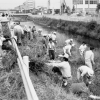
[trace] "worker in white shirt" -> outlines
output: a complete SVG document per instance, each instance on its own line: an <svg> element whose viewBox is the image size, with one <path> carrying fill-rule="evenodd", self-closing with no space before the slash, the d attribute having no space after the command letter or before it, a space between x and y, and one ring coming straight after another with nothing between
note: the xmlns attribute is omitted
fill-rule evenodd
<svg viewBox="0 0 100 100"><path fill-rule="evenodd" d="M41 36L42 36L42 29L39 29L38 31L38 35Z"/></svg>
<svg viewBox="0 0 100 100"><path fill-rule="evenodd" d="M82 66L77 69L77 77L78 81L81 79L85 82L88 77L89 84L91 84L91 79L94 75L94 71L92 69L85 65ZM85 78L85 80L83 79ZM86 76L87 77L85 77L85 76Z"/></svg>
<svg viewBox="0 0 100 100"><path fill-rule="evenodd" d="M73 47L75 44L73 43L73 39L67 39L65 42L67 46L70 42L71 43Z"/></svg>
<svg viewBox="0 0 100 100"><path fill-rule="evenodd" d="M86 51L84 55L85 59L85 66L86 64L89 68L94 69L91 67L95 64L94 59L94 53L93 52L94 48L93 47L89 47L89 50Z"/></svg>
<svg viewBox="0 0 100 100"><path fill-rule="evenodd" d="M84 53L87 47L86 43L84 41L80 47L79 46L79 51L81 56L84 56Z"/></svg>
<svg viewBox="0 0 100 100"><path fill-rule="evenodd" d="M69 42L68 45L67 43L65 47L63 47L64 55L65 53L68 57L68 59L70 55L71 57L71 50L73 46L72 47L73 42Z"/></svg>
<svg viewBox="0 0 100 100"><path fill-rule="evenodd" d="M3 42L5 39L1 33L0 38L0 56L4 55L3 54L2 48Z"/></svg>
<svg viewBox="0 0 100 100"><path fill-rule="evenodd" d="M54 42L52 41L52 37L51 39L50 37L49 42L47 46L47 53L49 56L50 60L54 60L55 59L55 55L56 49Z"/></svg>
<svg viewBox="0 0 100 100"><path fill-rule="evenodd" d="M14 28L14 35L17 36L17 44L20 45L22 44L22 37L24 34L23 28L20 26L20 22L17 22L19 23L15 23L17 24Z"/></svg>
<svg viewBox="0 0 100 100"><path fill-rule="evenodd" d="M51 35L51 37L54 43L57 44L57 39L56 41L57 36L56 38L56 32L53 32Z"/></svg>
<svg viewBox="0 0 100 100"><path fill-rule="evenodd" d="M67 59L66 55L63 55L61 61L61 62L56 63L52 63L52 65L59 68L62 74L64 86L67 86L68 81L72 80L71 67L68 61L68 57Z"/></svg>

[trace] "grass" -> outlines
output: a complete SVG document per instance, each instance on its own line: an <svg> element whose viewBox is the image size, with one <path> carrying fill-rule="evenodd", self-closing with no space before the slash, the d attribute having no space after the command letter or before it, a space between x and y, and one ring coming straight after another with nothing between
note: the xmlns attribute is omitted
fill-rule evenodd
<svg viewBox="0 0 100 100"><path fill-rule="evenodd" d="M32 41L25 41L25 45L20 47L19 46L20 53L21 51L22 56L27 55L29 56L29 59L35 63L35 65L30 67L35 67L35 70L30 70L30 76L35 89L37 94L39 98L39 100L82 100L82 98L75 95L71 93L69 94L65 91L67 90L61 87L62 77L56 74L55 74L51 71L52 67L53 66L49 66L45 65L45 61L46 63L48 59L48 57L42 55L42 45L40 41L41 41L41 37L38 37L38 36ZM17 63L14 63L14 65L12 68L13 62L16 62L16 59L13 59L14 56L13 53L10 52L10 53L4 56L4 59L11 57L9 58L12 58L8 60L3 60L5 65L4 68L5 69L6 69L9 64L8 70L9 68L9 71L6 70L0 70L0 99L4 100L27 100L25 91L24 87L20 73ZM82 58L81 58L79 54L78 49L79 46L75 45L77 46L72 50L72 57L70 58L70 62L72 70L73 82L75 82L77 81L76 77L76 73L77 69L79 66L84 64L84 62ZM94 85L93 83L91 87L90 87L92 92L97 95L99 95L100 94L99 77L99 71L98 69L100 65L99 60L100 62L100 56L99 58L100 53L98 48L98 50L96 49L94 53L95 53L95 59L96 65L94 68L96 73L96 81L94 81ZM62 46L63 44L60 39L60 42L58 46L57 51L58 52L56 55L57 57L57 55L62 53ZM8 65L6 64L9 63Z"/></svg>
<svg viewBox="0 0 100 100"><path fill-rule="evenodd" d="M37 72L40 74L35 74L33 70L31 74L30 73L31 78L36 90L38 95L40 99L41 100L46 100L50 99L49 100L53 99L56 100L56 99L60 100L79 100L77 99L81 100L81 98L77 98L75 95L71 94L67 94L65 90L61 87L61 77L52 73L51 68L52 70L52 66L50 67L51 66L47 67L49 66L43 66L45 67L41 72L38 72L39 70L37 69L36 68ZM73 82L76 82L77 81L76 76L77 68L82 65L84 65L84 61L80 56L78 50L79 45L78 47L77 44L75 48L73 48L72 53L72 57L70 59L71 68L72 70ZM36 55L39 53L36 53L32 55L33 49L34 51L34 45L36 44L36 40L35 42L33 41L28 43L28 47L31 49L26 52L27 55L29 55L30 59L30 60L35 59L36 62L41 62L42 60L42 63L47 62L46 58L42 56L40 56L38 59ZM99 80L99 74L95 71L96 79L95 77L95 79L92 85L91 84L90 88L93 93L93 94L98 95L100 94L99 89L100 91L99 87L96 86L96 84L99 84ZM99 64L100 59L99 54L100 56L99 48L96 48L94 52L95 56L95 62L97 64L93 67L94 69L95 70L97 69L99 71L100 62ZM55 55L57 56L57 55L62 53L62 44L64 43L61 43L57 46L60 48L57 48L57 52L59 52ZM40 38L41 37L37 38L39 44L39 40ZM48 92L50 96L50 98L48 98L48 97ZM43 67L41 64L38 66ZM21 47L21 52L23 51ZM95 81L96 80L98 80L98 81ZM25 46L24 48L26 48ZM29 52L29 54L27 53ZM41 53L39 54L41 55ZM34 67L36 67L35 65ZM52 91L54 92L51 92ZM68 99L67 98L68 96ZM70 98L72 99L69 99Z"/></svg>
<svg viewBox="0 0 100 100"><path fill-rule="evenodd" d="M69 21L58 19L51 18L45 17L36 18L38 17L34 18L33 19L34 23L38 23L38 24L46 26L52 28L56 30L59 30L57 29L64 31L66 35L66 31L71 33L72 34L80 34L78 35L89 37L95 39L99 39L100 41L100 34L99 33L100 27L99 23L98 25L97 22L93 20L89 22L85 22L77 21L78 22L74 21Z"/></svg>

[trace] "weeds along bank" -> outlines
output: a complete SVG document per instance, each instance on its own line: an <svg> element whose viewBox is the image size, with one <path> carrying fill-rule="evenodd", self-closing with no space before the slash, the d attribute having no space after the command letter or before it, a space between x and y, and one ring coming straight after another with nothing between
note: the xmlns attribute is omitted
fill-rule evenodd
<svg viewBox="0 0 100 100"><path fill-rule="evenodd" d="M53 66L49 67L45 65L45 62L47 62L47 58L44 56L42 56L42 45L40 41L41 41L41 37L38 37L38 36L32 41L27 41L24 46L20 46L19 48L22 55L22 56L27 55L29 56L31 62L30 63L30 69L31 73L30 76L31 78L36 91L39 97L39 100L81 100L81 98L77 98L75 95L71 94L67 94L66 92L67 91L62 88L61 87L61 76L55 74L51 71L52 67ZM13 80L11 76L12 81L11 82L11 83L15 85L11 85L16 88L12 89L14 88L10 88L12 91L10 96L11 100L17 99L20 100L21 98L26 97L22 83L22 80L21 80L17 79L17 76L16 74L15 77L14 76ZM92 83L91 90L94 94L99 95L100 93L100 85L99 81L100 77L99 72L100 72L98 68L100 64L99 63L100 59L97 59L98 64L96 70L95 68L95 73L96 71L98 77L96 78L96 82L95 80L93 85ZM6 65L6 70L14 70L12 71L16 72L16 69L14 68L18 68L18 66L14 67L16 64L16 59L10 57L10 55L8 55L8 57L5 54L4 59L6 59L7 60L3 60ZM75 79L76 77L76 71L79 64L83 64L82 63L80 59L78 61L78 59L75 61L70 62L72 66L72 72ZM14 84L15 82L16 83L16 79L17 80L19 80L18 83L19 84ZM11 58L9 60L9 61L5 58ZM22 91L22 93L24 94L20 95ZM13 81L15 79L14 83ZM10 83L9 80L8 83ZM18 88L19 87L21 88ZM19 98L20 96L20 99Z"/></svg>
<svg viewBox="0 0 100 100"><path fill-rule="evenodd" d="M72 94L67 94L66 91L61 88L60 84L61 80L60 81L60 76L54 74L51 70L51 68L49 68L45 65L46 59L45 57L41 55L42 48L41 47L42 45L40 41L41 41L41 37L37 37L32 41L27 41L27 44L26 41L24 45L19 47L19 49L21 53L22 56L27 55L29 56L30 62L29 64L30 68L30 76L32 80L34 86L37 94L39 98L39 100L81 100L81 98L79 98ZM0 100L27 100L27 99L23 83L20 72L19 67L17 63L17 58L16 51L13 49L7 52L7 53L3 55L2 62L2 68L0 68ZM6 23L3 23L3 32L6 36L10 37L10 32ZM6 30L7 29L9 30Z"/></svg>
<svg viewBox="0 0 100 100"><path fill-rule="evenodd" d="M85 36L96 39L100 39L100 25L96 23L98 22L95 21L87 22L88 23L84 22L69 21L61 20L60 18L60 20L48 18L46 17L43 17L39 18L33 18L34 23L38 23L38 24L46 26L52 28L56 30L58 29L64 31L65 31L66 34L66 31L73 34L78 34L84 36Z"/></svg>
<svg viewBox="0 0 100 100"><path fill-rule="evenodd" d="M71 100L75 100L71 98L72 96L70 94L68 95L65 92L61 87L60 85L61 79L61 77L60 76L55 74L51 71L52 67L51 65L51 67L45 66L45 62L47 62L47 58L46 57L41 55L42 53L42 46L40 41L41 37L37 37L36 35L36 39L35 39L32 41L28 41L28 43L24 45L26 46L19 47L20 51L23 57L23 55L28 55L30 59L31 63L30 64L30 71L32 72L31 77L36 90L38 95L39 95L40 100L49 100L47 99L52 100L50 99L57 100L55 99L60 100L67 100L65 99ZM94 81L92 85L91 84L90 88L94 95L100 95L100 72L99 68L100 64L99 61L100 63L100 56L99 58L100 52L98 54L96 51L95 61L96 65L94 67L96 68L94 68L96 76ZM70 62L72 67L72 75L75 83L76 77L76 75L77 67L83 64L83 63L80 58L77 59L75 55L74 56L74 61L72 61ZM47 23L48 22L43 23L36 20L36 23L38 23L42 25L44 24L45 26ZM75 49L73 54L75 54L77 55L76 51L78 50ZM33 20L33 18L29 19L30 20ZM74 97L75 99L79 99L75 97ZM28 19L27 18L26 22L28 20ZM59 50L58 55L60 52ZM70 99L67 98L68 96ZM60 50L62 49L61 47ZM67 96L66 98L66 94Z"/></svg>

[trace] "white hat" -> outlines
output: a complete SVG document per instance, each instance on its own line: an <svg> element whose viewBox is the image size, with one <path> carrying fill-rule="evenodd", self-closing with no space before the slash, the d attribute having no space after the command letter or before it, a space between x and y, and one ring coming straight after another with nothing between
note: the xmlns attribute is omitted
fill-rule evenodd
<svg viewBox="0 0 100 100"><path fill-rule="evenodd" d="M47 34L42 34L42 36L47 36Z"/></svg>
<svg viewBox="0 0 100 100"><path fill-rule="evenodd" d="M40 29L37 31L42 31L42 29Z"/></svg>
<svg viewBox="0 0 100 100"><path fill-rule="evenodd" d="M54 34L56 34L55 30L53 33Z"/></svg>
<svg viewBox="0 0 100 100"><path fill-rule="evenodd" d="M65 55L59 55L57 56L62 57L69 58L69 55L67 54L63 54Z"/></svg>
<svg viewBox="0 0 100 100"><path fill-rule="evenodd" d="M70 39L70 42L73 42L73 39Z"/></svg>

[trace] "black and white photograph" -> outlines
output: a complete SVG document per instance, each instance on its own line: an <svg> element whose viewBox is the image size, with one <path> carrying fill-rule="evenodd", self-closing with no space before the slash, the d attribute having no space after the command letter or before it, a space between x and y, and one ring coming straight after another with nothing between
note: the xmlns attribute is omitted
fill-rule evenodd
<svg viewBox="0 0 100 100"><path fill-rule="evenodd" d="M0 100L100 100L100 41L100 0L0 0Z"/></svg>

